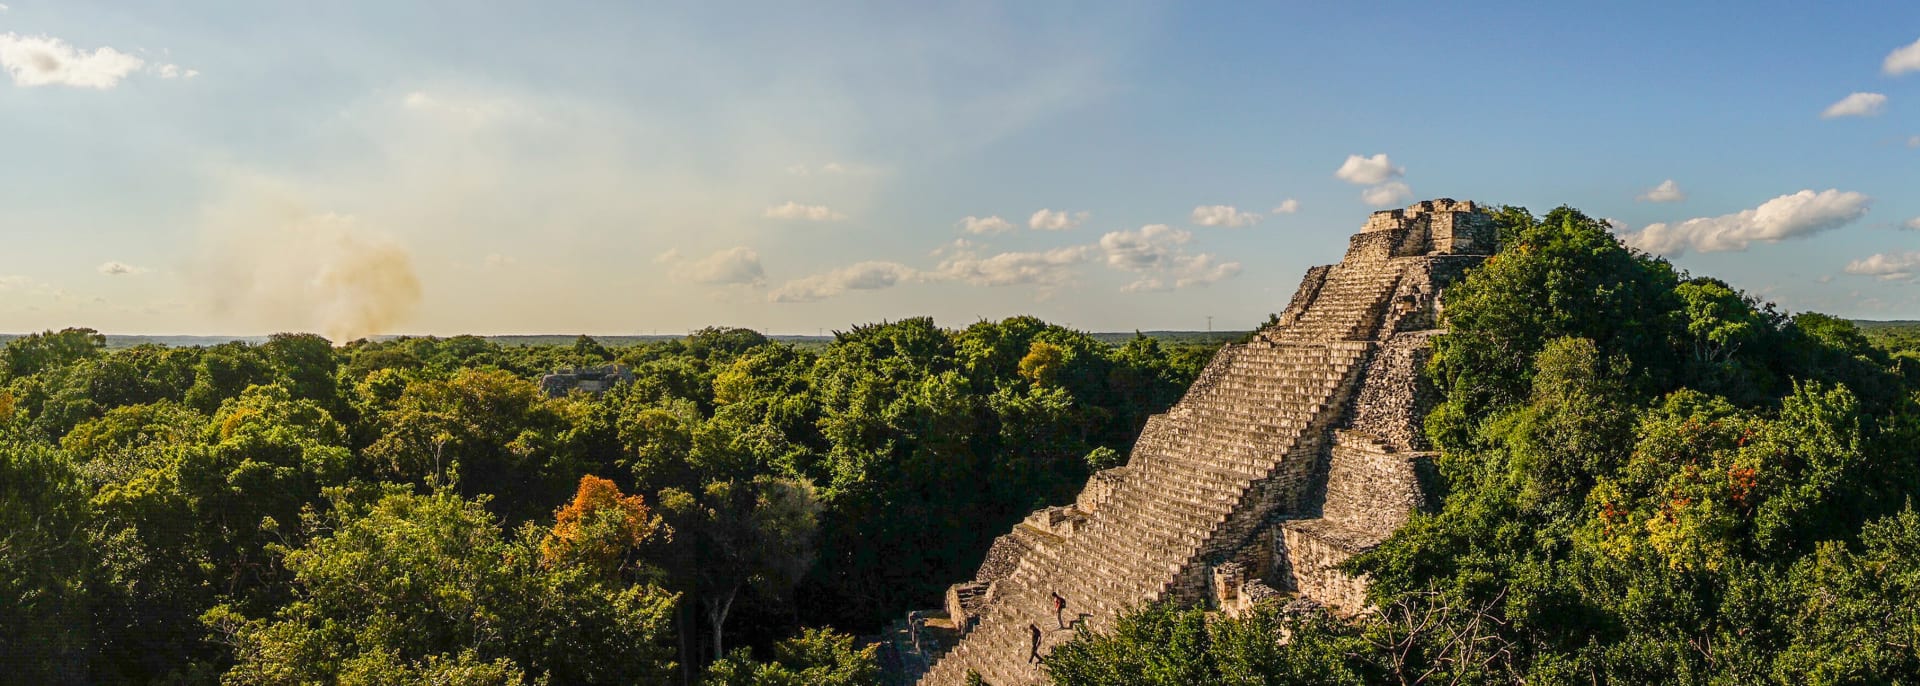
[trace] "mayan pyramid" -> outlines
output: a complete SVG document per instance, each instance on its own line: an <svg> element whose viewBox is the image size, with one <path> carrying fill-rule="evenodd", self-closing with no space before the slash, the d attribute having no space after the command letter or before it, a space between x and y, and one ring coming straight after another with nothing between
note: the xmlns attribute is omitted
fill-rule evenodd
<svg viewBox="0 0 1920 686"><path fill-rule="evenodd" d="M1222 349L1174 408L1148 420L1125 465L1094 474L1072 505L1039 510L994 543L974 580L950 587L945 604L960 637L921 678L919 684L963 685L972 671L994 686L1044 683L1041 666L1029 662L1030 624L1043 628L1041 654L1073 636L1057 625L1050 594L1066 598L1066 618L1103 631L1125 610L1160 601L1237 613L1263 601L1302 596L1344 613L1364 612L1365 580L1344 575L1334 566L1383 540L1428 500L1421 485L1431 462L1419 425L1429 404L1420 376L1437 323L1440 290L1491 254L1496 238L1490 217L1473 203L1441 199L1373 214L1338 265L1311 268L1277 323L1259 332L1249 342Z"/></svg>

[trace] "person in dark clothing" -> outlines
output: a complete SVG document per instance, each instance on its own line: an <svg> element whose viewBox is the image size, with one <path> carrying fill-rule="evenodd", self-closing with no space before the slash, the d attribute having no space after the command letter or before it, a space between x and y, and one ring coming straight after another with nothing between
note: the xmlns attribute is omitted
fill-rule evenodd
<svg viewBox="0 0 1920 686"><path fill-rule="evenodd" d="M1063 618L1063 614L1066 604L1065 598L1056 591L1051 594L1052 603L1056 613L1056 624L1062 629L1066 628Z"/></svg>
<svg viewBox="0 0 1920 686"><path fill-rule="evenodd" d="M1030 624L1029 628L1031 640L1030 647L1029 663L1041 662L1042 659L1039 653L1042 637L1042 632L1036 624Z"/></svg>

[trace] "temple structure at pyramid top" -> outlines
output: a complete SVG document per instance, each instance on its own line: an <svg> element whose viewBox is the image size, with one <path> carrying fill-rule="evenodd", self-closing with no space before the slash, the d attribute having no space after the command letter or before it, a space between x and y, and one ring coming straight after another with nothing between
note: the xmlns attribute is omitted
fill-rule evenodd
<svg viewBox="0 0 1920 686"><path fill-rule="evenodd" d="M1432 400L1420 376L1437 327L1441 290L1494 251L1497 236L1490 216L1473 203L1441 199L1372 214L1339 264L1311 268L1278 321L1243 344L1223 347L1175 407L1148 420L1125 465L1093 474L1073 504L1038 510L995 542L974 579L950 587L945 609L958 637L914 675L920 684L964 685L972 672L992 686L1044 683L1043 667L1033 660L1033 628L1040 628L1039 656L1072 637L1075 622L1104 631L1125 611L1158 602L1237 613L1263 602L1305 597L1345 614L1365 611L1365 580L1339 572L1337 564L1377 544L1429 501L1426 482L1431 460L1420 426ZM1054 593L1067 607L1057 618Z"/></svg>

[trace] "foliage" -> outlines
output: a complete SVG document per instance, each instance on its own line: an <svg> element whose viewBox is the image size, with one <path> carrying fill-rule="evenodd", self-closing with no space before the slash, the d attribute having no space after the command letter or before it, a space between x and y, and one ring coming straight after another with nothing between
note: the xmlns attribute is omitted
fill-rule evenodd
<svg viewBox="0 0 1920 686"><path fill-rule="evenodd" d="M654 586L605 584L590 567L544 563L540 554L542 531L530 525L509 537L479 500L464 500L448 489L421 496L390 487L364 503L352 491L330 490L330 515L307 515L306 529L328 531L299 548L284 550L286 567L293 573L294 598L265 618L250 618L228 604L212 610L205 618L235 650L236 663L223 679L230 683L313 683L394 674L404 680L434 681L456 671L483 682L554 681L569 683L661 682L673 667L665 640L674 597Z"/></svg>
<svg viewBox="0 0 1920 686"><path fill-rule="evenodd" d="M8 668L7 678L25 683L88 683L88 654L94 642L90 625L90 595L96 554L85 537L93 517L83 480L65 455L47 446L0 439L0 664Z"/></svg>
<svg viewBox="0 0 1920 686"><path fill-rule="evenodd" d="M709 665L702 682L707 686L877 686L880 682L880 672L876 658L877 645L855 649L853 637L822 629L807 629L798 635L775 644L773 661L756 663L747 649L735 649L724 658Z"/></svg>
<svg viewBox="0 0 1920 686"><path fill-rule="evenodd" d="M1428 371L1443 396L1427 420L1427 435L1439 450L1439 503L1345 566L1369 577L1374 611L1348 622L1292 628L1285 646L1332 645L1337 649L1258 662L1275 643L1256 640L1237 650L1260 679L1310 673L1370 683L1912 683L1920 679L1920 616L1911 605L1920 580L1920 519L1909 502L1919 488L1920 374L1895 336L1864 334L1851 322L1813 313L1786 315L1716 279L1694 278L1620 244L1604 224L1565 207L1538 218L1519 207L1496 211L1502 249L1443 293L1446 333L1436 339ZM1058 683L1164 683L1229 679L1214 623L1162 609L1123 619L1110 634L1080 636L1053 651L1049 666Z"/></svg>
<svg viewBox="0 0 1920 686"><path fill-rule="evenodd" d="M577 565L592 570L604 578L614 578L633 562L632 557L638 549L658 535L671 535L658 516L652 514L641 496L625 496L612 481L589 475L582 477L575 499L556 513L556 522L540 545L542 561L549 565Z"/></svg>
<svg viewBox="0 0 1920 686"><path fill-rule="evenodd" d="M1038 504L1067 500L1095 461L1117 465L1145 417L1171 403L1213 350L1212 344L1138 336L1111 344L1027 317L948 331L922 319L857 327L827 345L793 346L745 329L708 328L683 339L615 345L583 336L512 346L473 336L355 341L339 348L312 334L277 334L263 342L179 348L151 344L108 350L98 333L80 328L13 339L0 356L0 444L5 445L4 491L7 630L34 629L5 646L30 648L33 680L113 683L310 680L397 683L588 682L642 659L653 682L672 656L689 680L716 657L753 679L870 681L872 661L833 634L801 632L809 625L870 632L905 606L936 603L943 583L977 562L993 536ZM613 362L629 365L636 378L606 393L545 398L534 381L548 370ZM598 658L620 640L643 643L616 658ZM1053 355L1041 369L1019 363L1036 349ZM775 660L748 665L737 647ZM478 585L513 591L481 599Z"/></svg>
<svg viewBox="0 0 1920 686"><path fill-rule="evenodd" d="M1111 632L1097 634L1082 627L1070 640L1052 649L1044 666L1053 683L1065 686L1222 684L1240 686L1307 684L1360 684L1377 682L1377 666L1367 662L1368 645L1357 631L1320 611L1285 613L1269 606L1240 617L1210 617L1202 610L1180 610L1157 605L1120 618Z"/></svg>
<svg viewBox="0 0 1920 686"><path fill-rule="evenodd" d="M1809 657L1835 647L1845 619L1792 612L1833 602L1834 590L1803 582L1822 573L1841 577L1867 532L1898 531L1882 520L1897 513L1920 482L1911 454L1916 414L1911 392L1850 323L1811 313L1787 317L1716 280L1686 278L1665 264L1621 247L1600 224L1564 208L1536 221L1520 210L1504 213L1506 246L1445 296L1448 333L1439 338L1431 369L1446 399L1428 419L1446 491L1438 511L1416 519L1350 567L1373 576L1373 599L1387 608L1416 598L1445 631L1403 643L1410 659L1390 665L1390 672L1472 682L1623 682L1738 683L1915 679L1897 649L1861 658L1874 667L1841 667ZM1441 651L1468 630L1501 649L1467 661ZM1870 606L1872 585L1854 583L1848 604Z"/></svg>

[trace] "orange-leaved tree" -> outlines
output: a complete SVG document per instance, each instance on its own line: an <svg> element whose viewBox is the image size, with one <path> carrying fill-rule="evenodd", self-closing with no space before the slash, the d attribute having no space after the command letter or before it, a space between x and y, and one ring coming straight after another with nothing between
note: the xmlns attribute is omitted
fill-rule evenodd
<svg viewBox="0 0 1920 686"><path fill-rule="evenodd" d="M671 537L671 530L647 507L641 495L624 495L613 481L586 474L581 479L574 500L556 512L556 523L541 544L542 559L547 565L578 564L586 566L609 578L625 570L636 548L658 536Z"/></svg>

